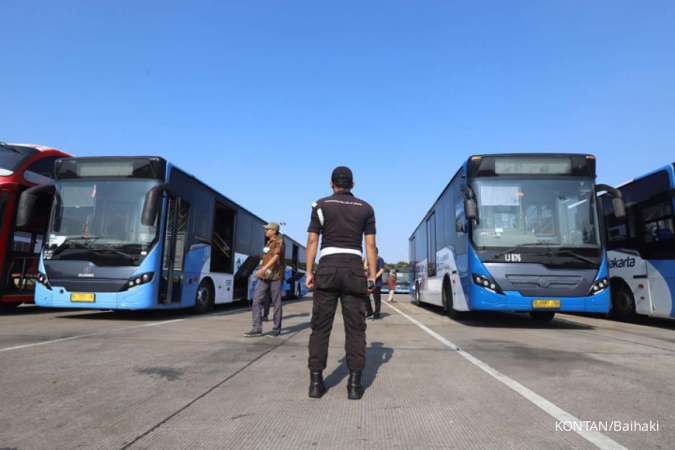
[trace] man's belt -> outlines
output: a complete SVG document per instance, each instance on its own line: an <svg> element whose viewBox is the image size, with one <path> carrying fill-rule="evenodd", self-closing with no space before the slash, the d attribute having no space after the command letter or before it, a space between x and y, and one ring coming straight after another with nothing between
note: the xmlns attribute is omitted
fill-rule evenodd
<svg viewBox="0 0 675 450"><path fill-rule="evenodd" d="M327 247L322 249L321 249L320 253L319 258L320 259L325 256L333 255L338 254L350 254L358 256L362 258L364 256L360 250L344 248L336 247Z"/></svg>

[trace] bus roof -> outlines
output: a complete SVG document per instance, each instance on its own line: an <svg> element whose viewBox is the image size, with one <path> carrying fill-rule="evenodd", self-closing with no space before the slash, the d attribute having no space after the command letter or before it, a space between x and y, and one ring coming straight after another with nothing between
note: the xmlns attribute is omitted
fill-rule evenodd
<svg viewBox="0 0 675 450"><path fill-rule="evenodd" d="M554 157L577 156L588 157L594 159L596 158L593 154L583 153L544 153L541 152L537 153L504 153L482 154L473 154L467 158L467 162L475 158L492 157Z"/></svg>
<svg viewBox="0 0 675 450"><path fill-rule="evenodd" d="M44 151L55 150L59 150L55 148L42 145L25 143L2 143L5 145L15 147L21 147L33 149L39 151Z"/></svg>
<svg viewBox="0 0 675 450"><path fill-rule="evenodd" d="M182 172L196 182L209 190L217 196L221 197L238 208L245 212L249 214L256 219L265 224L270 222L263 219L258 215L243 207L238 203L221 193L214 188L204 182L200 180L195 176L188 172L170 163L161 157L154 157L168 163L172 167ZM304 248L304 246L286 234L281 233L295 243Z"/></svg>
<svg viewBox="0 0 675 450"><path fill-rule="evenodd" d="M673 163L660 167L640 176L626 181L618 185L617 188L621 188L625 186L634 182L652 175L656 173L661 171L665 171L670 172L671 176L671 180L675 180L675 161Z"/></svg>

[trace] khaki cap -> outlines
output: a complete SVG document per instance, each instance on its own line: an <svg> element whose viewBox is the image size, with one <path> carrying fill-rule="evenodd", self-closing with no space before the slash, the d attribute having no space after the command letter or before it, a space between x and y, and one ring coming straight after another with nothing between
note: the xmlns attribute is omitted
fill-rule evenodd
<svg viewBox="0 0 675 450"><path fill-rule="evenodd" d="M280 225L277 223L272 222L267 224L263 227L267 230L274 230L275 232L279 232L280 228Z"/></svg>

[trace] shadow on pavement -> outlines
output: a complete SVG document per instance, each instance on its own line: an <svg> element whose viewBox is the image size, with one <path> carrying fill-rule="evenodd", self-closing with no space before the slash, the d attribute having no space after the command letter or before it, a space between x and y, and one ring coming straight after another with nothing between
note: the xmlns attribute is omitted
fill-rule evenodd
<svg viewBox="0 0 675 450"><path fill-rule="evenodd" d="M131 321L159 321L195 317L199 317L200 315L192 312L190 308L166 310L148 310L136 311L114 310L88 310L92 312L88 314L81 314L87 309L57 309L45 308L44 311L78 312L78 314L63 315L55 317L58 319L77 319ZM211 315L224 316L251 312L246 302L240 301L235 302L222 305L215 305L213 311L203 316ZM307 300L307 297L294 300L285 300L283 305L298 303Z"/></svg>
<svg viewBox="0 0 675 450"><path fill-rule="evenodd" d="M302 331L311 327L311 323L309 322L305 322L298 324L288 327L283 327L282 323L282 328L281 335L287 335ZM287 317L284 317L283 320L287 320Z"/></svg>
<svg viewBox="0 0 675 450"><path fill-rule="evenodd" d="M381 320L392 315L392 314L384 312L381 312L380 314L380 318L378 319L374 319L371 317L368 318L368 322L376 321Z"/></svg>
<svg viewBox="0 0 675 450"><path fill-rule="evenodd" d="M363 372L362 379L364 390L367 390L374 382L381 367L393 358L394 348L384 346L383 342L372 342L367 349L366 356L366 366ZM325 378L325 385L328 390L340 384L343 380L347 378L349 373L346 363L346 358L343 357L332 373Z"/></svg>
<svg viewBox="0 0 675 450"><path fill-rule="evenodd" d="M550 322L539 322L531 318L525 313L491 312L483 311L462 312L459 319L455 319L456 322L466 326L475 327L496 328L527 329L563 329L592 330L597 328L591 325L575 322L565 319L557 318ZM437 306L424 304L419 307L432 312L440 314L444 314L442 308Z"/></svg>
<svg viewBox="0 0 675 450"><path fill-rule="evenodd" d="M299 314L294 314L286 316L286 315L283 316L283 320L288 320L293 318L304 317L309 317L310 315L310 313L303 313Z"/></svg>
<svg viewBox="0 0 675 450"><path fill-rule="evenodd" d="M26 304L12 309L0 311L0 317L5 316L14 316L33 315L53 313L83 311L82 309L60 308L42 308L36 305L32 304Z"/></svg>
<svg viewBox="0 0 675 450"><path fill-rule="evenodd" d="M675 318L671 319L666 318L650 317L642 315L636 315L633 319L627 320L623 320L615 319L607 315L595 315L578 313L572 315L596 319L601 319L609 323L615 323L617 324L626 323L670 330L675 330Z"/></svg>

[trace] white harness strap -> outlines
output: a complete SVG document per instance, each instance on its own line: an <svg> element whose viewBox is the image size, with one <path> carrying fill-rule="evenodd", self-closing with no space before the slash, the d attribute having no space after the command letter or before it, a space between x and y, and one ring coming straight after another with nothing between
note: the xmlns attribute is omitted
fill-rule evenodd
<svg viewBox="0 0 675 450"><path fill-rule="evenodd" d="M349 254L356 255L362 258L363 256L362 252L358 250L352 249L343 248L335 247L327 247L322 249L320 253L319 259L325 256L333 255L338 254Z"/></svg>
<svg viewBox="0 0 675 450"><path fill-rule="evenodd" d="M324 217L323 212L321 208L318 208L318 204L316 202L312 202L312 207L316 208L317 208L317 209L317 213L320 223L323 228L324 225Z"/></svg>

